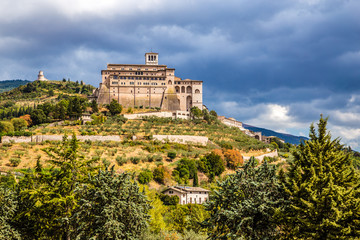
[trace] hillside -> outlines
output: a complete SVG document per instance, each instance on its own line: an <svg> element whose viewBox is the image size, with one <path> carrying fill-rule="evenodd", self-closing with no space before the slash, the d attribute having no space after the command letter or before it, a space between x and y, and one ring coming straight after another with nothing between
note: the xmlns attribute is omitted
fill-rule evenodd
<svg viewBox="0 0 360 240"><path fill-rule="evenodd" d="M263 128L253 126L245 124L243 124L243 127L254 132L260 132L263 134L261 135L270 136L275 136L279 138L284 140L287 143L295 144L297 145L301 143L301 141L306 140L308 140L308 138L303 136L296 136L289 134L281 133L271 130Z"/></svg>
<svg viewBox="0 0 360 240"><path fill-rule="evenodd" d="M54 103L58 102L62 99L67 98L71 96L77 96L86 98L87 95L91 94L94 87L90 85L82 84L78 82L73 82L64 80L62 81L38 81L30 82L25 85L23 85L6 92L0 93L0 119L9 119L13 117L17 117L21 116L25 114L29 114L37 105L42 104L46 102L50 102Z"/></svg>
<svg viewBox="0 0 360 240"><path fill-rule="evenodd" d="M25 85L31 82L27 80L2 80L4 81L0 81L0 93L4 92L9 91L20 86Z"/></svg>

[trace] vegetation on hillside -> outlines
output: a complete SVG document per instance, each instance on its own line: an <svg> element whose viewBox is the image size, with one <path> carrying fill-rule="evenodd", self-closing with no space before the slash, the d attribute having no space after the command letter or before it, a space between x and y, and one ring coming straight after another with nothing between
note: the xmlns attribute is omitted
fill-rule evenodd
<svg viewBox="0 0 360 240"><path fill-rule="evenodd" d="M25 80L2 80L4 81L0 81L0 93L9 91L20 86L25 85L31 81Z"/></svg>

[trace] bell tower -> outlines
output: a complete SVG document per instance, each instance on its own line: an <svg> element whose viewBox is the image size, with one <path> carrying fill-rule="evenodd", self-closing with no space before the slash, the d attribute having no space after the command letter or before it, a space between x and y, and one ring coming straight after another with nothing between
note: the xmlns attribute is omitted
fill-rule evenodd
<svg viewBox="0 0 360 240"><path fill-rule="evenodd" d="M150 52L151 53L145 53L145 64L148 65L158 65L158 53L154 53Z"/></svg>

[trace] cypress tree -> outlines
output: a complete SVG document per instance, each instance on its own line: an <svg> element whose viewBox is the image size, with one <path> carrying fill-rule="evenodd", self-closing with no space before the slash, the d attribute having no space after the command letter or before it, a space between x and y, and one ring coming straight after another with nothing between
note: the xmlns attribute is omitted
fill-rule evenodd
<svg viewBox="0 0 360 240"><path fill-rule="evenodd" d="M349 154L343 151L343 146L338 138L331 140L331 136L326 127L328 119L321 116L318 126L317 133L313 124L310 126L310 140L300 145L294 153L294 159L286 173L281 172L281 176L282 182L288 196L290 203L283 213L282 218L284 222L282 230L285 235L285 239L353 239L360 236L360 223L359 219L360 215L360 205L358 175L355 171L349 158Z"/></svg>

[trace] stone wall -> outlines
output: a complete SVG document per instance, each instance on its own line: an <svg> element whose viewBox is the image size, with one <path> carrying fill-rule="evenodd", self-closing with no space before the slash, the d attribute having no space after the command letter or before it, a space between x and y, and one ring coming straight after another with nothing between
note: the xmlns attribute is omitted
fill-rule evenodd
<svg viewBox="0 0 360 240"><path fill-rule="evenodd" d="M124 114L124 117L131 120L134 119L140 119L145 116L149 116L164 117L173 117L173 116L172 112L165 112L161 111L163 112L149 112L145 113L129 114Z"/></svg>
<svg viewBox="0 0 360 240"><path fill-rule="evenodd" d="M46 141L60 141L64 138L63 137L62 135L36 135L32 136L26 137L23 136L19 137L15 136L13 137L7 136L3 136L1 140L2 143L9 143L10 141L15 143L32 142L37 142L35 143ZM97 135L94 135L90 136L76 136L79 141L91 140L89 141L121 141L121 137L117 135L111 135L105 136ZM73 136L68 136L69 139L73 138L71 137Z"/></svg>
<svg viewBox="0 0 360 240"><path fill-rule="evenodd" d="M202 136L198 136L180 135L153 135L153 138L156 140L162 141L166 141L184 144L189 143L197 144L201 145L206 146L208 142L208 137Z"/></svg>

